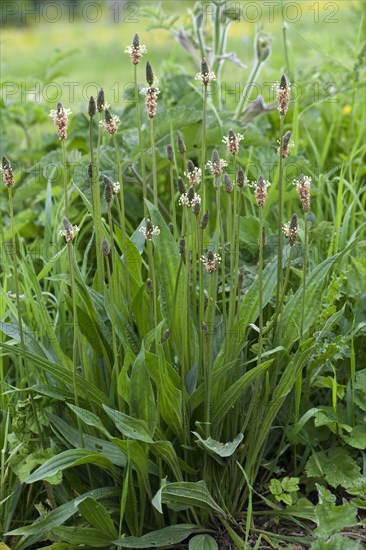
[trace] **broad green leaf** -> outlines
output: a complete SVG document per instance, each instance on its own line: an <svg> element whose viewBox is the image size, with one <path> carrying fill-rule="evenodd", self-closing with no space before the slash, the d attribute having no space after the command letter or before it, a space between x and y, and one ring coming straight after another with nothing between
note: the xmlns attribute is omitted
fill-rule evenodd
<svg viewBox="0 0 366 550"><path fill-rule="evenodd" d="M113 421L119 431L127 437L133 439L141 441L148 443L153 443L150 433L149 429L145 421L133 418L130 416L116 410L110 408L105 405L102 406L108 415Z"/></svg>
<svg viewBox="0 0 366 550"><path fill-rule="evenodd" d="M155 548L175 545L185 540L189 536L202 530L199 526L191 524L182 524L178 525L175 525L151 532L140 537L127 537L114 542L115 544L124 548L130 548L134 549L145 548Z"/></svg>
<svg viewBox="0 0 366 550"><path fill-rule="evenodd" d="M44 463L55 455L54 450L50 448L46 449L39 448L39 449L25 456L19 453L11 459L11 465L12 469L22 483L31 475L31 471L36 467ZM58 472L44 480L51 484L60 484L62 480L62 472Z"/></svg>
<svg viewBox="0 0 366 550"><path fill-rule="evenodd" d="M342 439L349 445L354 448L365 450L366 448L366 424L362 425L356 425L348 435L341 435Z"/></svg>
<svg viewBox="0 0 366 550"><path fill-rule="evenodd" d="M99 500L119 495L120 490L115 487L105 487L90 491L60 506L48 514L46 518L40 520L36 520L32 525L24 526L6 533L6 535L15 536L27 536L47 534L53 527L60 525L66 521L75 514L78 513L78 505L84 500L89 497Z"/></svg>
<svg viewBox="0 0 366 550"><path fill-rule="evenodd" d="M34 472L26 479L26 483L32 483L47 478L72 467L85 464L94 464L99 467L113 471L113 465L109 459L96 452L92 452L86 449L70 449L72 450L67 450L53 457L47 461Z"/></svg>
<svg viewBox="0 0 366 550"><path fill-rule="evenodd" d="M99 417L90 411L81 408L75 405L68 403L69 408L86 424L90 426L94 427L103 433L104 435L109 436L108 432L99 418Z"/></svg>
<svg viewBox="0 0 366 550"><path fill-rule="evenodd" d="M285 476L281 481L281 483L283 490L289 493L291 492L295 492L299 490L299 478L295 477L289 477Z"/></svg>
<svg viewBox="0 0 366 550"><path fill-rule="evenodd" d="M311 545L310 550L362 550L362 544L360 541L344 536L336 535L329 538L323 539L318 539Z"/></svg>
<svg viewBox="0 0 366 550"><path fill-rule="evenodd" d="M112 442L105 440L84 433L84 445L86 449L100 453L111 461L115 465L124 467L127 462L127 458L124 452L123 452ZM78 448L80 444L80 435L78 430L60 418L55 415L50 414L49 417L53 425L66 441L70 443L74 448Z"/></svg>
<svg viewBox="0 0 366 550"><path fill-rule="evenodd" d="M169 467L178 481L182 481L182 474L181 469L175 449L170 441L156 441L151 447L151 451L163 460Z"/></svg>
<svg viewBox="0 0 366 550"><path fill-rule="evenodd" d="M202 447L210 453L215 454L221 457L228 457L232 455L236 450L239 445L243 439L243 434L241 433L236 436L234 440L226 443L222 443L211 438L203 439L198 433L193 431L192 433L197 437L197 441L200 447Z"/></svg>
<svg viewBox="0 0 366 550"><path fill-rule="evenodd" d="M269 489L272 495L277 496L281 494L282 492L281 482L277 479L271 479L269 486Z"/></svg>
<svg viewBox="0 0 366 550"><path fill-rule="evenodd" d="M318 526L315 530L315 533L320 537L328 537L333 534L338 533L344 528L354 526L357 522L357 509L345 500L342 505L336 506L336 496L334 495L328 490L316 483L319 496L319 502L316 507L316 517Z"/></svg>
<svg viewBox="0 0 366 550"><path fill-rule="evenodd" d="M212 406L212 426L215 430L221 422L223 418L232 408L243 395L248 387L256 378L258 376L267 370L273 362L273 360L269 360L253 368L243 375L226 390Z"/></svg>
<svg viewBox="0 0 366 550"><path fill-rule="evenodd" d="M308 477L322 477L326 480L328 484L335 488L339 486L347 489L353 485L360 477L360 468L349 454L345 448L336 447L331 448L327 451L320 451L313 454L308 461L305 467L306 472Z"/></svg>
<svg viewBox="0 0 366 550"><path fill-rule="evenodd" d="M106 548L112 545L112 539L98 529L85 527L70 527L61 526L52 528L52 534L58 539L64 542L68 542L74 546L81 545L96 548Z"/></svg>
<svg viewBox="0 0 366 550"><path fill-rule="evenodd" d="M224 517L224 511L220 508L212 497L204 481L200 481L198 482L183 482L167 483L159 489L161 503L165 504L170 508L180 510L194 506L208 510ZM162 514L162 509L157 508Z"/></svg>
<svg viewBox="0 0 366 550"><path fill-rule="evenodd" d="M117 531L114 524L109 512L103 505L91 497L88 497L80 503L78 507L82 515L93 527L97 529L107 537L113 540L118 536Z"/></svg>
<svg viewBox="0 0 366 550"><path fill-rule="evenodd" d="M157 408L155 400L155 397L149 374L144 362L144 348L142 348L133 365L130 378L129 393L129 403L131 416L144 421L147 425L151 436L153 436L155 431L157 420Z"/></svg>
<svg viewBox="0 0 366 550"><path fill-rule="evenodd" d="M206 534L202 535L197 535L190 539L189 544L188 550L219 550L216 541L209 535Z"/></svg>

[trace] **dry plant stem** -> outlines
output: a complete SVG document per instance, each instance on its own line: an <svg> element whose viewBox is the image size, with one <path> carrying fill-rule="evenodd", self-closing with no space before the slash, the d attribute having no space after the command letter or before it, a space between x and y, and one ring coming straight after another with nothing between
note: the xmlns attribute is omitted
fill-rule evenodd
<svg viewBox="0 0 366 550"><path fill-rule="evenodd" d="M74 274L73 263L75 260L74 250L71 240L67 245L69 266L71 296L73 309L73 351L72 355L73 369L73 386L75 405L79 407L79 401L77 387L77 352L79 339L78 328L77 301L76 288ZM83 449L84 447L84 440L82 426L80 418L77 415L77 421L80 439L80 444Z"/></svg>
<svg viewBox="0 0 366 550"><path fill-rule="evenodd" d="M278 242L277 265L277 278L276 301L276 316L279 317L279 325L281 325L281 318L282 300L280 301L281 293L282 295L283 277L283 232L282 228L283 222L283 210L284 206L283 193L283 160L282 156L283 148L283 142L282 138L283 134L284 116L280 114L280 145L279 168L278 193L279 214L278 219ZM281 334L281 326L279 326L279 337Z"/></svg>
<svg viewBox="0 0 366 550"><path fill-rule="evenodd" d="M258 350L258 354L257 364L260 365L261 363L262 350L263 332L263 249L264 245L263 238L263 207L259 207L259 222L260 220L259 229L259 253L258 276L258 281L259 303L259 327Z"/></svg>
<svg viewBox="0 0 366 550"><path fill-rule="evenodd" d="M92 177L91 182L93 205L93 215L95 227L96 258L97 262L96 284L99 293L103 293L104 275L104 270L103 259L101 254L102 232L102 226L101 211L98 173L94 165L94 156L92 136L92 131L93 119L90 117L89 124L90 159L92 168Z"/></svg>
<svg viewBox="0 0 366 550"><path fill-rule="evenodd" d="M157 179L156 156L155 146L154 125L154 118L150 118L150 135L151 143L152 161L152 165L153 187L153 199L154 205L158 210L158 200Z"/></svg>
<svg viewBox="0 0 366 550"><path fill-rule="evenodd" d="M143 185L144 213L145 220L148 216L147 205L146 206L147 192L146 172L145 167L145 161L143 144L141 126L141 116L139 102L139 90L137 80L137 65L134 65L134 78L135 100L136 104L137 124L139 141L140 149L141 169L142 181Z"/></svg>
<svg viewBox="0 0 366 550"><path fill-rule="evenodd" d="M205 170L205 155L206 143L205 145L206 137L206 121L207 99L207 86L203 86L203 93L202 116L202 132L201 155L201 166L202 188L202 212L206 212L207 206L206 207L207 199L207 192L205 184L205 176L204 178Z"/></svg>
<svg viewBox="0 0 366 550"><path fill-rule="evenodd" d="M116 201L120 218L120 222L122 237L123 259L124 266L125 272L125 279L127 299L128 309L129 316L131 313L131 300L130 285L128 265L128 248L126 226L125 211L125 207L124 186L122 174L122 169L117 141L115 134L113 136L116 158L117 167L118 171L118 177L120 185L121 199L119 203L118 196L116 196Z"/></svg>
<svg viewBox="0 0 366 550"><path fill-rule="evenodd" d="M239 119L241 115L243 110L249 102L249 92L251 85L255 83L260 71L262 64L258 59L253 66L252 70L245 85L242 96L241 97L239 103L235 112L234 118L235 120Z"/></svg>
<svg viewBox="0 0 366 550"><path fill-rule="evenodd" d="M68 218L69 216L69 211L68 190L68 174L67 165L66 148L65 141L61 139L62 154L63 166L63 170L64 192L64 212L66 217Z"/></svg>

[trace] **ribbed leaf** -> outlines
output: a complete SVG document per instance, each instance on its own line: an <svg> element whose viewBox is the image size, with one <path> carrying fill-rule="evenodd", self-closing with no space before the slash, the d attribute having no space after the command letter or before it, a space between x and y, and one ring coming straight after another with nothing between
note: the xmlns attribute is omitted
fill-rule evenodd
<svg viewBox="0 0 366 550"><path fill-rule="evenodd" d="M83 409L75 405L68 403L69 408L86 424L90 426L94 427L100 431L105 435L109 436L108 432L101 421L98 416L91 412L85 409Z"/></svg>
<svg viewBox="0 0 366 550"><path fill-rule="evenodd" d="M198 482L184 482L168 483L164 484L155 496L152 502L155 507L162 513L161 504L165 504L174 510L180 510L194 506L208 510L224 517L224 511L220 508L212 497L204 481L200 481Z"/></svg>
<svg viewBox="0 0 366 550"><path fill-rule="evenodd" d="M217 402L214 403L212 407L213 414L212 415L212 426L214 430L221 422L223 418L242 396L248 387L255 379L258 376L270 367L274 360L268 360L250 370L242 376L227 389Z"/></svg>
<svg viewBox="0 0 366 550"><path fill-rule="evenodd" d="M99 529L84 527L69 527L61 526L52 528L52 534L61 541L69 543L73 545L83 545L95 548L108 548L111 544L111 538L103 534Z"/></svg>
<svg viewBox="0 0 366 550"><path fill-rule="evenodd" d="M148 200L147 204L153 223L160 228L160 234L154 243L154 252L155 266L159 281L159 287L161 306L164 315L168 321L168 326L174 327L171 336L171 340L175 349L182 355L183 351L187 348L184 343L185 333L184 326L187 321L182 314L186 309L184 298L184 281L185 265L182 266L177 289L177 294L175 300L175 290L180 259L177 245L165 221L159 212ZM196 359L196 355L197 339L195 329L190 316L189 315L190 331L193 340L190 342L191 356L194 363Z"/></svg>
<svg viewBox="0 0 366 550"><path fill-rule="evenodd" d="M108 407L104 405L102 406L108 415L113 421L118 430L127 437L136 440L142 441L148 443L153 443L148 426L144 420L135 419L130 416Z"/></svg>
<svg viewBox="0 0 366 550"><path fill-rule="evenodd" d="M355 246L356 242L353 241L341 252L327 259L313 269L307 279L305 297L304 322L303 328L305 333L311 327L318 315L322 306L322 302L320 297L327 281L327 277L334 264L338 261ZM301 285L297 291L288 302L284 308L283 313L282 327L283 327L280 344L289 349L293 343L300 337L300 325L302 305L302 289Z"/></svg>
<svg viewBox="0 0 366 550"><path fill-rule="evenodd" d="M190 539L189 544L188 550L218 550L218 547L216 542L210 535L204 534L202 535L197 535Z"/></svg>
<svg viewBox="0 0 366 550"><path fill-rule="evenodd" d="M171 546L180 543L193 533L203 530L198 526L191 524L182 524L180 525L174 525L155 531L149 533L140 537L127 537L114 542L115 544L124 548L130 548L134 549L155 547L156 548L163 546Z"/></svg>
<svg viewBox="0 0 366 550"><path fill-rule="evenodd" d="M101 504L91 497L88 497L78 505L78 507L82 515L91 525L102 533L108 538L113 540L118 536L117 531L111 518L110 514L106 508Z"/></svg>
<svg viewBox="0 0 366 550"><path fill-rule="evenodd" d="M16 536L23 536L40 535L45 534L50 531L53 527L61 525L76 513L78 512L78 505L84 500L89 497L98 500L118 495L121 491L114 487L105 487L90 491L66 503L51 511L45 518L35 522L29 526L24 526L5 534L7 535Z"/></svg>
<svg viewBox="0 0 366 550"><path fill-rule="evenodd" d="M102 455L96 452L91 452L86 449L71 449L63 452L49 459L26 479L26 483L32 483L54 475L59 472L69 468L84 464L94 464L104 469L108 469L113 472L113 466L111 461Z"/></svg>
<svg viewBox="0 0 366 550"><path fill-rule="evenodd" d="M226 443L222 443L211 438L203 439L198 433L193 431L192 433L197 437L197 441L200 447L206 450L213 455L217 455L223 458L230 457L236 450L239 445L243 439L243 434L241 433L236 436L234 440Z"/></svg>
<svg viewBox="0 0 366 550"><path fill-rule="evenodd" d="M144 349L142 348L132 368L130 379L129 403L130 409L130 414L134 417L145 421L149 429L150 435L153 436L155 431L157 420L157 409L155 401L155 397L149 374L145 366L144 353Z"/></svg>

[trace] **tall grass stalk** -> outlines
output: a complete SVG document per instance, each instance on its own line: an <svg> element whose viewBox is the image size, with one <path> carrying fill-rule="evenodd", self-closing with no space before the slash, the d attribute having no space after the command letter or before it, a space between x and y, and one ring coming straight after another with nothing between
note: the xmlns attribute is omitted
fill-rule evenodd
<svg viewBox="0 0 366 550"><path fill-rule="evenodd" d="M280 299L282 294L283 282L283 212L284 207L283 186L283 142L282 138L283 136L284 116L280 114L280 140L279 163L278 195L278 224L277 233L278 237L277 262L277 277L276 300L277 318L279 315L279 322L281 325L281 314L282 302Z"/></svg>
<svg viewBox="0 0 366 550"><path fill-rule="evenodd" d="M202 107L202 130L201 153L201 169L202 175L201 173L202 181L202 209L204 213L207 208L207 193L204 174L205 174L205 163L206 141L206 122L207 100L207 86L203 86Z"/></svg>
<svg viewBox="0 0 366 550"><path fill-rule="evenodd" d="M93 117L89 117L89 136L90 158L92 173L91 181L93 206L93 217L95 232L96 256L97 269L96 280L98 292L103 293L104 275L104 269L103 260L101 256L102 236L102 223L101 212L100 191L98 173L99 175L99 164L95 165L94 162L93 135Z"/></svg>
<svg viewBox="0 0 366 550"><path fill-rule="evenodd" d="M249 92L251 86L256 83L258 77L261 69L262 63L259 59L256 59L251 72L244 87L242 94L234 115L234 119L237 120L239 119L244 109L249 102L250 97Z"/></svg>
<svg viewBox="0 0 366 550"><path fill-rule="evenodd" d="M155 145L154 124L154 118L150 118L150 138L151 144L152 166L153 188L153 199L154 205L157 209L158 207L158 199L157 178L156 155Z"/></svg>
<svg viewBox="0 0 366 550"><path fill-rule="evenodd" d="M73 326L73 342L72 353L73 375L73 388L75 405L79 407L79 399L77 387L77 365L78 357L79 335L79 326L77 308L77 297L75 280L74 269L74 263L76 260L72 239L67 244L70 281L71 296L72 304ZM77 422L79 433L81 447L84 448L84 438L82 424L80 419L77 415Z"/></svg>
<svg viewBox="0 0 366 550"><path fill-rule="evenodd" d="M68 189L68 168L67 164L66 145L64 140L61 140L62 155L63 169L64 194L64 213L65 217L69 218L69 210Z"/></svg>
<svg viewBox="0 0 366 550"><path fill-rule="evenodd" d="M147 188L146 173L144 151L141 124L141 117L139 97L139 89L137 77L137 64L134 64L134 82L135 100L136 106L137 126L139 142L140 150L141 172L143 187L144 218L147 218L148 214L146 202L147 198Z"/></svg>
<svg viewBox="0 0 366 550"><path fill-rule="evenodd" d="M113 134L113 139L115 151L116 164L117 164L118 179L120 186L121 201L118 200L118 195L116 195L116 202L118 209L122 239L123 259L126 289L127 301L128 307L128 311L131 312L131 297L129 273L128 264L128 242L126 228L125 203L124 185L122 173L122 168L117 140L115 134Z"/></svg>
<svg viewBox="0 0 366 550"><path fill-rule="evenodd" d="M259 326L258 349L258 359L257 361L258 365L261 364L262 353L263 339L263 260L264 238L263 213L263 207L259 206L259 252L258 275L258 285L259 307Z"/></svg>

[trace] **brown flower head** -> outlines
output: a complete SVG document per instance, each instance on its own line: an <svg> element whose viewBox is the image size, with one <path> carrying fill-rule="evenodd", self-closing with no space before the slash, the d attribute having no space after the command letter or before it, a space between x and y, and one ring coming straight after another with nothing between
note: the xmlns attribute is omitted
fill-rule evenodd
<svg viewBox="0 0 366 550"><path fill-rule="evenodd" d="M2 157L2 165L3 179L5 186L9 188L13 186L14 184L14 177L13 172L10 161L9 160L4 154Z"/></svg>
<svg viewBox="0 0 366 550"><path fill-rule="evenodd" d="M200 72L196 74L195 79L201 81L204 86L208 86L209 83L217 79L214 73L210 71L207 62L205 58L203 58L201 62L201 70Z"/></svg>
<svg viewBox="0 0 366 550"><path fill-rule="evenodd" d="M215 272L217 268L219 263L221 262L221 258L220 255L209 250L206 254L206 255L201 256L201 261L202 261L205 268L208 273L211 274Z"/></svg>
<svg viewBox="0 0 366 550"><path fill-rule="evenodd" d="M64 108L61 102L58 102L56 110L51 110L49 115L53 120L57 130L59 137L59 139L63 141L67 139L67 131L69 123L69 116L72 110Z"/></svg>
<svg viewBox="0 0 366 550"><path fill-rule="evenodd" d="M290 221L283 226L283 232L285 235L289 239L289 243L292 247L295 244L297 236L299 230L297 218L296 214L293 214Z"/></svg>
<svg viewBox="0 0 366 550"><path fill-rule="evenodd" d="M281 144L282 142L282 158L284 158L288 157L289 153L289 149L295 145L291 139L291 131L287 131L282 138L281 143L280 141L279 144L277 151L278 156L280 156L281 152Z"/></svg>
<svg viewBox="0 0 366 550"><path fill-rule="evenodd" d="M284 116L287 112L289 107L291 88L290 82L287 82L285 75L282 75L280 83L276 83L275 86L276 94L277 96L278 110L281 116Z"/></svg>
<svg viewBox="0 0 366 550"><path fill-rule="evenodd" d="M228 133L228 136L224 136L222 140L226 145L227 147L227 151L234 156L238 154L240 146L240 140L241 142L244 138L245 137L241 134L235 134L233 130L231 128Z"/></svg>
<svg viewBox="0 0 366 550"><path fill-rule="evenodd" d="M254 188L255 192L255 196L257 204L260 208L264 206L267 199L268 193L267 189L270 185L269 181L264 180L263 176L259 176L258 180L250 185Z"/></svg>
<svg viewBox="0 0 366 550"><path fill-rule="evenodd" d="M201 169L195 166L191 160L189 159L187 163L187 172L184 172L184 174L187 178L191 186L192 185L197 185L200 183L201 175Z"/></svg>
<svg viewBox="0 0 366 550"><path fill-rule="evenodd" d="M107 132L111 135L114 135L117 131L118 127L118 123L121 121L117 115L112 115L107 107L104 111L105 117L104 115L104 120L100 121L99 124L104 127Z"/></svg>
<svg viewBox="0 0 366 550"><path fill-rule="evenodd" d="M68 243L72 242L73 239L75 235L79 230L80 229L76 226L77 225L73 226L72 225L68 219L68 218L64 217L63 220L63 230L61 230L59 234L65 237L66 242Z"/></svg>
<svg viewBox="0 0 366 550"><path fill-rule="evenodd" d="M88 113L90 118L92 118L95 116L96 112L96 104L95 100L93 96L91 96L89 100L88 109Z"/></svg>
<svg viewBox="0 0 366 550"><path fill-rule="evenodd" d="M298 193L302 204L303 210L305 213L309 211L310 207L310 196L311 182L311 178L307 176L302 174L298 180L294 180L294 184L296 185L296 190Z"/></svg>
<svg viewBox="0 0 366 550"><path fill-rule="evenodd" d="M140 42L138 33L135 33L131 46L127 46L124 53L128 53L133 64L136 65L141 61L142 57L147 51L147 50L145 45L141 45Z"/></svg>
<svg viewBox="0 0 366 550"><path fill-rule="evenodd" d="M146 112L149 118L153 118L156 114L157 110L157 98L160 92L161 91L157 88L153 87L148 87L150 88L143 88L141 91L142 94L145 95L145 104Z"/></svg>

